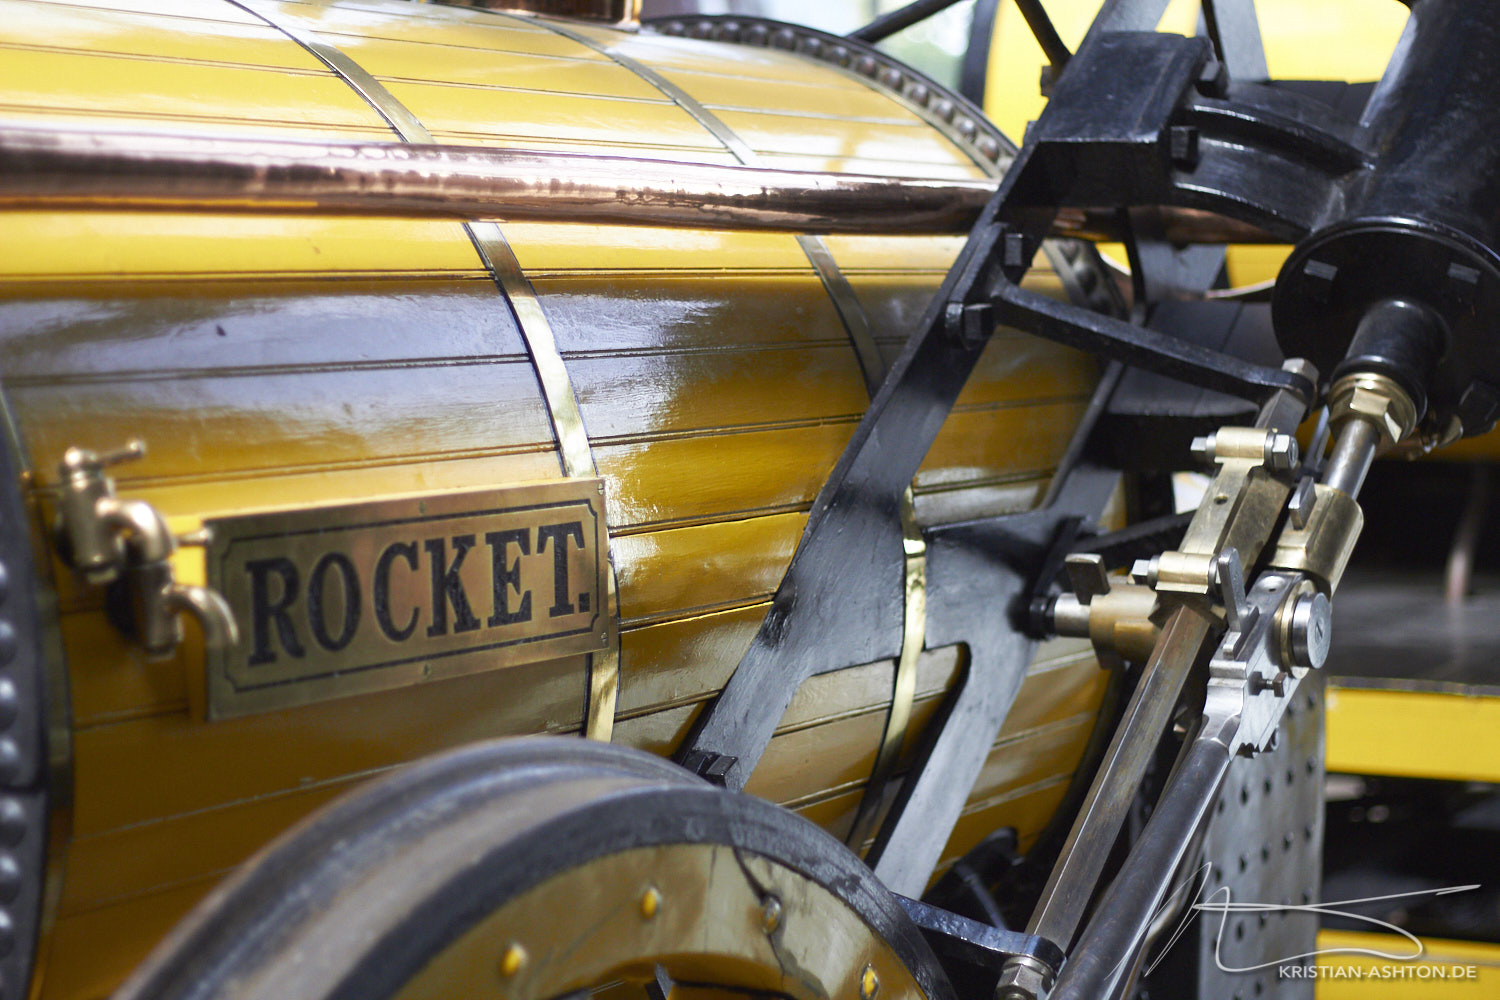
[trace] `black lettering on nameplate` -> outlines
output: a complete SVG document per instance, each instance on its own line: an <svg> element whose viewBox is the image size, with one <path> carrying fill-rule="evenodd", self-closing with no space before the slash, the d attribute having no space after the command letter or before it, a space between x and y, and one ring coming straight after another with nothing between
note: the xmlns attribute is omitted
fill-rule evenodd
<svg viewBox="0 0 1500 1000"><path fill-rule="evenodd" d="M223 517L205 521L213 536L207 555L207 583L227 598L239 624L241 641L235 648L210 652L207 663L207 715L222 718L410 685L428 680L605 650L617 641L617 628L606 612L608 557L602 480L574 479L504 488L414 496Z"/></svg>

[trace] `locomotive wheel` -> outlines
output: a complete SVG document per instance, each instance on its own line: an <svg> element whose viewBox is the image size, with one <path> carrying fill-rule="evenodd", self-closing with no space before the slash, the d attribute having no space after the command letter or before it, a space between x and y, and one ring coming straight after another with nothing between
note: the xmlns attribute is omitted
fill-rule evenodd
<svg viewBox="0 0 1500 1000"><path fill-rule="evenodd" d="M551 998L586 990L609 998L754 994L799 998L951 997L951 989L919 932L892 896L854 855L818 827L761 800L709 786L666 761L637 752L575 739L533 738L480 744L424 761L340 799L276 841L205 899L118 992L117 1000L208 1000L222 997L303 1000Z"/></svg>

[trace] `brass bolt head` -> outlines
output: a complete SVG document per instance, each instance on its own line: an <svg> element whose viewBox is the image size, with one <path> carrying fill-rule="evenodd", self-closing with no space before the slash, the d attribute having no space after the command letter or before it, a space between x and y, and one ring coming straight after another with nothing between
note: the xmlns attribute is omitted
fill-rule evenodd
<svg viewBox="0 0 1500 1000"><path fill-rule="evenodd" d="M648 888L641 897L639 906L642 917L649 920L655 917L659 911L662 901L662 896L659 890L653 886Z"/></svg>
<svg viewBox="0 0 1500 1000"><path fill-rule="evenodd" d="M499 970L502 977L509 978L519 973L526 963L527 953L523 946L513 942L506 948L501 957Z"/></svg>
<svg viewBox="0 0 1500 1000"><path fill-rule="evenodd" d="M867 964L862 971L860 979L860 995L863 1000L872 1000L877 995L879 988L879 979L872 965Z"/></svg>
<svg viewBox="0 0 1500 1000"><path fill-rule="evenodd" d="M766 899L762 907L762 927L767 934L774 933L781 925L783 913L782 905L776 897L772 896Z"/></svg>

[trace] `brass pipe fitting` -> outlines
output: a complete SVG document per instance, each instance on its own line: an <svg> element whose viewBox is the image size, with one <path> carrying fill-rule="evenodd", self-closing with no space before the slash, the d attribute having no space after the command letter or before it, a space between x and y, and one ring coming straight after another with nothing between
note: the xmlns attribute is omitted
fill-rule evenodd
<svg viewBox="0 0 1500 1000"><path fill-rule="evenodd" d="M1336 433L1349 419L1365 420L1375 427L1381 437L1378 452L1383 452L1400 442L1415 430L1418 419L1415 403L1399 383L1387 376L1373 372L1356 372L1344 376L1335 382L1329 393L1329 420Z"/></svg>

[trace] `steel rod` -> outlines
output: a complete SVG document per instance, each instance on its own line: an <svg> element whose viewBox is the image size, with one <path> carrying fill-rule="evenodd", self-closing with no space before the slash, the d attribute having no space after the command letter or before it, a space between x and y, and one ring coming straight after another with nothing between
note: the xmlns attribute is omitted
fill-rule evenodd
<svg viewBox="0 0 1500 1000"><path fill-rule="evenodd" d="M1352 497L1357 497L1371 465L1380 441L1380 433L1374 424L1362 419L1349 419L1340 430L1322 480L1327 485L1337 489Z"/></svg>
<svg viewBox="0 0 1500 1000"><path fill-rule="evenodd" d="M1044 54L1055 70L1060 71L1071 57L1071 52L1061 38L1040 0L1015 0L1018 7Z"/></svg>
<svg viewBox="0 0 1500 1000"><path fill-rule="evenodd" d="M1182 606L1172 613L1122 718L1028 926L1027 932L1053 941L1066 950L1074 936L1161 735L1168 722L1185 679L1215 633L1212 620L1194 607Z"/></svg>
<svg viewBox="0 0 1500 1000"><path fill-rule="evenodd" d="M147 210L511 220L849 234L924 234L966 232L995 190L995 181L893 177L781 170L497 148L391 143L329 143L275 139L75 130L0 124L0 209Z"/></svg>
<svg viewBox="0 0 1500 1000"><path fill-rule="evenodd" d="M961 0L917 0L904 6L881 16L863 27L851 32L848 37L873 44L961 2Z"/></svg>
<svg viewBox="0 0 1500 1000"><path fill-rule="evenodd" d="M1122 870L1106 892L1049 996L1049 1000L1092 1000L1109 995L1122 976L1128 974L1154 918L1195 835L1211 809L1231 760L1229 750L1221 743L1202 737L1194 741L1175 778L1170 782Z"/></svg>

